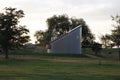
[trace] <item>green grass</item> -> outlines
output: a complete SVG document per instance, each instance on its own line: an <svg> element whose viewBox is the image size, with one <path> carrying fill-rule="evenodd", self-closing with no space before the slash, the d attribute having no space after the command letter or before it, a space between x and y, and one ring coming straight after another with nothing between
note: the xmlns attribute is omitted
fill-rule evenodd
<svg viewBox="0 0 120 80"><path fill-rule="evenodd" d="M81 62L81 59L77 61L73 61L69 59L69 61L62 61L60 58L59 61L53 59L49 60L37 59L32 60L34 59L10 59L8 60L0 60L0 80L120 80L120 63L118 62L107 62L105 61L101 64L103 65L98 65L98 61L94 60L82 60Z"/></svg>
<svg viewBox="0 0 120 80"><path fill-rule="evenodd" d="M12 55L19 55L17 56L21 55L25 55L36 56L41 56L54 58L59 57L71 57L78 58L85 57L89 57L85 54L65 54L61 53L63 54L59 54L49 53L51 54L47 53L35 52L33 51L35 50L29 49L24 49L20 50L16 50L13 52L9 54Z"/></svg>
<svg viewBox="0 0 120 80"><path fill-rule="evenodd" d="M112 48L114 49L107 48L109 49L102 49L102 50L100 55L107 59L115 60L119 60L118 49L116 48Z"/></svg>
<svg viewBox="0 0 120 80"><path fill-rule="evenodd" d="M100 54L99 52L98 55L95 55L94 51L93 53L92 50L88 48L88 50L87 48L85 52L83 49L82 53L83 51L83 54L49 54L45 52L37 52L33 50L35 49L24 49L16 50L9 55L25 55L38 56L44 56L48 57L46 56L51 57L77 57L75 58L79 57L77 58L84 57L88 57L88 55L92 55L97 57L106 58L107 59L108 58L109 59L118 60L118 49L108 49L110 48L106 49L102 49Z"/></svg>
<svg viewBox="0 0 120 80"><path fill-rule="evenodd" d="M96 56L96 58L94 58L86 55L90 54L88 55L92 54L88 52L85 54L75 54L77 55L69 54L51 54L35 52L32 50L25 49L23 50L18 50L14 52L9 55L11 57L7 60L5 60L3 55L0 55L0 80L120 80L120 63L118 60L106 59L106 57ZM103 56L108 56L108 52L109 50L104 49L102 54ZM114 55L116 50L110 50L113 51L110 55ZM100 66L99 63L100 58L98 57L101 57L102 63ZM94 56L96 55L91 55ZM104 55L103 54L104 52Z"/></svg>
<svg viewBox="0 0 120 80"><path fill-rule="evenodd" d="M118 49L116 48L110 49L112 48L105 48L107 49L104 48L100 51L102 52L97 53L99 54L97 55L93 52L92 51L90 48L87 48L86 51L82 51L86 53L83 54L86 54L94 56L105 59L114 60L119 60L118 51Z"/></svg>

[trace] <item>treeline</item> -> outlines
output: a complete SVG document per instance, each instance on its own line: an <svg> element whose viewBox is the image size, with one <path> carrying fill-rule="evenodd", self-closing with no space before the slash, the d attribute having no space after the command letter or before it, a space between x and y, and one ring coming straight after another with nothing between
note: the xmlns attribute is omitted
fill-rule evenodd
<svg viewBox="0 0 120 80"><path fill-rule="evenodd" d="M88 48L92 48L92 49L96 54L101 50L102 46L103 43L104 47L111 46L111 47L116 46L119 48L120 44L120 16L118 15L114 17L112 15L112 20L116 22L116 24L114 24L114 29L112 30L112 34L107 35L103 35L101 38L102 45L101 43L95 42L95 37L93 33L91 31L89 27L85 21L84 19L80 18L70 18L68 15L64 14L62 15L55 15L47 19L46 22L48 26L48 29L46 31L42 31L40 30L35 32L34 37L35 35L36 41L35 43L44 47L48 44L53 40L62 35L65 34L71 30L79 25L83 26L82 27L82 47L83 49ZM30 39L29 34L28 36L29 31L25 26L19 25L17 24L21 21L18 20L24 17L24 11L22 10L18 10L15 8L13 8L9 7L4 9L5 11L0 13L0 47L4 52L6 56L4 57L7 58L8 58L8 51L11 49L17 49L23 46L30 41ZM119 50L119 57L120 55L120 48Z"/></svg>
<svg viewBox="0 0 120 80"><path fill-rule="evenodd" d="M36 40L36 44L38 44L42 46L46 46L46 44L50 45L48 44L53 40L54 40L60 36L67 33L68 32L74 28L80 25L82 26L82 40L81 38L82 42L82 47L84 50L85 52L86 48L92 48L92 49L96 54L100 51L102 47L100 43L96 42L95 41L95 37L93 33L91 31L89 27L86 23L84 19L80 18L78 19L74 17L75 18L69 18L69 16L65 14L61 15L55 15L50 18L48 18L46 22L47 22L48 28L46 31L42 31L40 30L36 32L34 36L35 36L37 41Z"/></svg>
<svg viewBox="0 0 120 80"><path fill-rule="evenodd" d="M50 42L50 41L54 40L58 37L64 34L65 34L74 28L80 25L82 25L82 42L84 47L85 47L89 46L88 47L92 44L95 39L95 38L88 26L84 20L85 19L79 18L81 19L73 18L69 18L68 15L64 15L64 14L62 15L54 15L53 17L49 18L48 18L46 22L47 22L48 28L45 32L40 30L36 32L34 36L35 36L37 40L36 43L36 44L40 44L40 45L44 46Z"/></svg>
<svg viewBox="0 0 120 80"><path fill-rule="evenodd" d="M108 47L112 48L115 47L115 46L119 48L120 46L120 16L118 15L114 16L111 16L113 21L115 24L113 24L114 29L111 30L111 34L107 34L103 35L100 37L101 43L102 43L104 48L110 48Z"/></svg>

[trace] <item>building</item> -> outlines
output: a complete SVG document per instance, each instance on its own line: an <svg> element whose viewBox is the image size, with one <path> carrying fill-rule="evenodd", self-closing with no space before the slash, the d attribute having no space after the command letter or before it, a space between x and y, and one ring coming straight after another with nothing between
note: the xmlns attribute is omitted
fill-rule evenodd
<svg viewBox="0 0 120 80"><path fill-rule="evenodd" d="M81 25L79 26L78 26L67 33L50 42L50 49L47 51L50 53L60 53L75 54L80 54L81 52L81 43L82 29Z"/></svg>

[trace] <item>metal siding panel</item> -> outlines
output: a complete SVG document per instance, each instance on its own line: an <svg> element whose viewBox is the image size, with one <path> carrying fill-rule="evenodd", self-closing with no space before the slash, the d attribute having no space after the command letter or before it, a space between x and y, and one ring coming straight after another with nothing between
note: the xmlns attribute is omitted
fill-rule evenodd
<svg viewBox="0 0 120 80"><path fill-rule="evenodd" d="M68 34L64 37L63 37L60 39L52 43L51 44L51 48L50 52L53 53L69 53L76 54L80 54L81 50L80 47L81 49L81 44L80 39L81 41L80 37L81 39L81 33L80 35L81 30L80 32L81 27Z"/></svg>
<svg viewBox="0 0 120 80"><path fill-rule="evenodd" d="M79 42L80 44L79 33L79 29L76 30L71 34L69 38L70 38L69 41L70 39L70 44L69 47L70 45L69 50L70 52L68 53L80 53L80 46Z"/></svg>

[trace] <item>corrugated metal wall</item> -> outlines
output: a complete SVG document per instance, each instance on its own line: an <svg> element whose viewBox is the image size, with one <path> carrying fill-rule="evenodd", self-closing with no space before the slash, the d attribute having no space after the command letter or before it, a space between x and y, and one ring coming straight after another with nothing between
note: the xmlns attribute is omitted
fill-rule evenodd
<svg viewBox="0 0 120 80"><path fill-rule="evenodd" d="M82 27L80 26L77 27L64 36L52 42L51 45L50 53L64 53L71 54L69 53L74 54L80 54L81 52L81 31Z"/></svg>

